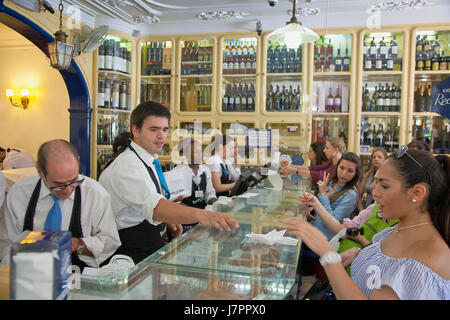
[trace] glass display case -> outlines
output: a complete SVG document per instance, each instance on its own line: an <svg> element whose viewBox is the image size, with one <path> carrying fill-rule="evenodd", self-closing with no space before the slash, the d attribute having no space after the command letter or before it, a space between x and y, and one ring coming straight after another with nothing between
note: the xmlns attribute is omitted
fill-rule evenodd
<svg viewBox="0 0 450 320"><path fill-rule="evenodd" d="M140 93L139 98L141 102L152 100L160 103L170 109L172 100L172 87L171 78L173 61L173 42L169 40L160 40L156 41L145 41L140 43L140 47L141 53L140 57L141 61L140 72Z"/></svg>
<svg viewBox="0 0 450 320"><path fill-rule="evenodd" d="M409 47L409 36L407 31L402 29L388 29L384 31L374 32L368 30L361 33L361 39L362 43L360 55L361 59L360 63L359 88L357 94L357 116L360 120L355 138L357 149L361 155L370 155L374 147L384 147L389 153L397 150L400 144L406 142L406 114L408 109L407 96L407 77L405 73L409 69L405 63L408 51L404 49Z"/></svg>
<svg viewBox="0 0 450 320"><path fill-rule="evenodd" d="M255 112L255 107L256 83L258 40L257 38L250 37L246 38L226 38L222 39L222 68L221 99L221 106L219 112Z"/></svg>
<svg viewBox="0 0 450 320"><path fill-rule="evenodd" d="M294 245L264 244L248 237L250 233L264 234L274 230L283 229L282 220L291 217L304 218L298 210L298 198L310 185L310 180L297 180L294 184L285 178L282 190L275 190L266 178L255 187L248 190L244 196L234 197L232 205L222 207L222 211L226 212L238 222L241 227L230 232L220 232L214 228L197 225L156 252L132 268L111 274L103 274L94 276L82 275L78 288L70 291L68 298L73 300L80 299L213 299L262 299L266 300L277 299L285 299L294 285L301 241Z"/></svg>
<svg viewBox="0 0 450 320"><path fill-rule="evenodd" d="M110 34L104 41L97 51L96 59L96 75L95 80L97 84L93 112L93 133L93 157L91 173L92 177L98 178L104 165L109 161L112 156L112 144L115 137L122 132L129 131L129 120L132 104L131 96L132 94L132 77L131 73L132 69L131 63L132 41L122 37Z"/></svg>
<svg viewBox="0 0 450 320"><path fill-rule="evenodd" d="M213 98L213 79L212 75L215 70L215 66L213 62L215 58L214 51L215 43L213 39L198 39L194 40L184 40L179 42L179 46L181 51L180 68L180 99L179 103L181 112L211 111Z"/></svg>
<svg viewBox="0 0 450 320"><path fill-rule="evenodd" d="M450 76L450 29L447 27L437 27L434 30L418 28L414 30L413 35L412 53L414 58L411 64L414 76L410 81L410 89L409 96L411 103L411 114L409 130L410 135L409 139L423 140L429 144L433 153L438 154L449 154L449 120L432 111L431 106L432 106L431 93L434 86L446 79Z"/></svg>
<svg viewBox="0 0 450 320"><path fill-rule="evenodd" d="M325 142L329 137L339 137L343 139L348 146L349 116L337 115L326 115L320 116L318 115L313 118L311 127L312 137L313 142L317 141L321 141Z"/></svg>

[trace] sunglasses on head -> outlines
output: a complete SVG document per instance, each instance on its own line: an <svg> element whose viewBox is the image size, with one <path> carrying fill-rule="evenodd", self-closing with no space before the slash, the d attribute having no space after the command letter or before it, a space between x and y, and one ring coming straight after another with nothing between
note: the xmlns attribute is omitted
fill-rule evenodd
<svg viewBox="0 0 450 320"><path fill-rule="evenodd" d="M430 186L432 185L432 181L430 173L413 157L407 152L408 148L408 146L407 145L403 145L397 152L396 154L396 158L399 159L406 154L408 156L419 166L427 173L428 177L429 178Z"/></svg>

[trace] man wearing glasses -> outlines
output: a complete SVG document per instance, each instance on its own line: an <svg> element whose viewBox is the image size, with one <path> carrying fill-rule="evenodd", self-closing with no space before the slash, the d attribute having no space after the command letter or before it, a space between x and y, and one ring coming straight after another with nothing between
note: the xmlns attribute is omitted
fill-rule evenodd
<svg viewBox="0 0 450 320"><path fill-rule="evenodd" d="M220 231L224 229L228 231L239 226L236 221L224 213L207 211L191 207L183 206L168 200L170 196L157 156L162 149L169 133L169 123L171 116L167 108L156 102L148 101L140 104L133 111L130 118L131 140L130 145L121 149L100 175L99 181L111 195L112 205L122 245L115 253L129 255L137 263L141 261L165 245L167 238L167 228L175 237L182 233L182 224L192 224L198 222L206 226L214 226Z"/></svg>
<svg viewBox="0 0 450 320"><path fill-rule="evenodd" d="M0 225L0 244L2 245L1 258L9 253L10 244L21 239L26 231L39 230L68 230L72 232L72 264L77 265L82 269L86 266L97 267L110 256L120 245L120 241L111 207L110 197L107 191L96 181L86 176L79 174L79 159L78 152L72 144L64 140L53 140L45 143L38 149L37 169L38 175L26 178L14 184L8 193L5 208L5 213Z"/></svg>

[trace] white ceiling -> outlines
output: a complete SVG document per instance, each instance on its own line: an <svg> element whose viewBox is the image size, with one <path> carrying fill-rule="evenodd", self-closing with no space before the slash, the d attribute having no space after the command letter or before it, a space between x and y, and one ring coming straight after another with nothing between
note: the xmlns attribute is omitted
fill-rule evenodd
<svg viewBox="0 0 450 320"><path fill-rule="evenodd" d="M267 0L64 0L64 13L70 15L76 15L78 11L81 21L92 27L107 25L112 29L121 30L131 34L133 30L139 31L141 35L156 35L202 33L256 31L256 21L260 20L264 31L271 30L281 27L290 20L292 7L292 0L278 0L276 6L270 7ZM318 14L311 16L297 16L304 26L311 28L320 29L351 26L379 26L406 24L416 24L450 22L450 0L351 0L297 0L297 9L318 9ZM233 11L242 13L243 17L237 17L216 21L204 21L197 17L201 12ZM418 8L407 7L403 10L391 10L383 9L375 13L368 10L372 5L389 5L393 3L407 3ZM159 23L139 23L153 15L159 19ZM58 15L57 9L60 0L47 0L53 7ZM41 14L50 14L48 11Z"/></svg>

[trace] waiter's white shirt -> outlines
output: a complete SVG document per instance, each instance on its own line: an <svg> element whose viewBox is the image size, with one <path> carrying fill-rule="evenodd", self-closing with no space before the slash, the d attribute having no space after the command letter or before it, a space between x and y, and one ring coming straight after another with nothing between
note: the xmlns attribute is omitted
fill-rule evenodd
<svg viewBox="0 0 450 320"><path fill-rule="evenodd" d="M138 158L134 152L127 148L124 152L117 157L100 175L99 181L111 195L111 202L117 226L119 230L137 225L146 219L153 225L158 225L162 222L153 219L153 211L160 199L165 199L164 196L158 193L155 185L142 161ZM132 141L130 144L141 158L155 173L155 177L159 180L156 170L153 164L154 157L144 149Z"/></svg>
<svg viewBox="0 0 450 320"><path fill-rule="evenodd" d="M190 170L192 174L192 178L193 182L197 185L200 185L201 181L201 176L204 172L206 176L206 190L203 194L203 199L207 204L210 199L217 198L215 190L212 184L211 176L211 172L210 170L206 165L200 164L197 171L197 175L194 174L194 172L190 166L186 164L180 164L175 167L174 170L186 169L186 168Z"/></svg>
<svg viewBox="0 0 450 320"><path fill-rule="evenodd" d="M7 152L2 166L3 170L15 169L22 168L32 167L36 166L31 155L26 151L21 149L16 149L21 151L20 152L12 149L8 152Z"/></svg>
<svg viewBox="0 0 450 320"><path fill-rule="evenodd" d="M98 267L106 259L112 255L121 244L111 207L110 197L106 190L96 181L84 175L79 175L77 179L85 179L80 186L81 196L81 223L83 235L82 239L93 256L81 255L78 257L90 267ZM9 253L10 244L20 240L23 228L26 210L32 194L39 179L37 175L24 179L14 184L7 194L4 218L0 221L0 242L2 246L2 258ZM43 230L48 213L54 202L50 191L42 181L41 187L33 222L33 230ZM62 214L61 230L68 230L70 223L74 203L75 189L69 198L59 201Z"/></svg>
<svg viewBox="0 0 450 320"><path fill-rule="evenodd" d="M214 155L207 160L206 163L212 172L219 172L221 175L222 173L221 163L222 165L223 163L228 170L230 179L233 181L237 181L239 177L241 174L241 169L236 167L235 166L233 162L229 159L227 159L223 160L219 155Z"/></svg>

